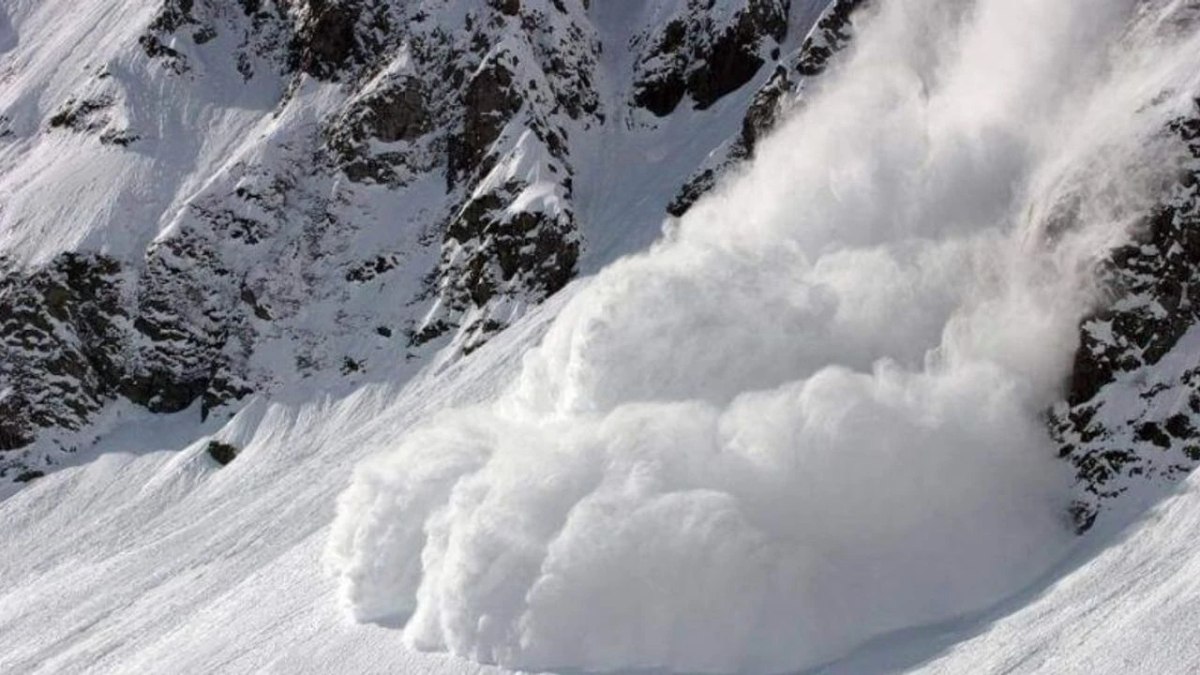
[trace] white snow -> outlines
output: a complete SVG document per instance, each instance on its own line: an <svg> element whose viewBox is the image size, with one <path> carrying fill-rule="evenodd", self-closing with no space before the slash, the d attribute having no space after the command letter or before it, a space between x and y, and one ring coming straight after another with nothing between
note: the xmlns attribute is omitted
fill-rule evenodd
<svg viewBox="0 0 1200 675"><path fill-rule="evenodd" d="M36 481L0 505L0 673L400 672L473 673L490 671L445 656L416 654L399 646L393 629L353 625L341 609L334 579L320 562L337 498L357 460L387 448L415 420L450 403L468 403L490 396L515 368L517 357L537 336L545 319L539 314L478 352L480 358L416 379L402 391L387 385L368 386L342 399L302 396L303 400L255 401L225 426L197 426L194 415L156 416L133 413L77 464ZM208 439L215 437L243 449L235 461L222 469L204 453Z"/></svg>
<svg viewBox="0 0 1200 675"><path fill-rule="evenodd" d="M1130 22L1129 7L982 1L971 14L948 13L940 2L886 6L862 34L861 47L818 97L762 146L752 168L684 218L674 236L650 251L607 266L563 309L509 391L493 404L436 416L403 439L395 451L364 464L341 502L330 548L351 609L360 620L403 625L406 644L516 668L665 669L683 672L775 672L816 666L884 633L977 611L1025 587L1064 555L1070 536L1064 516L1069 480L1046 438L1042 413L1060 392L1089 300L1089 268L1145 209L1148 186L1170 162L1152 140L1168 119L1192 105L1189 96L1169 96L1147 109L1146 87L1173 83L1196 57L1171 51L1150 65L1107 48ZM1085 204L1080 226L1053 243L1042 235L1053 210L1068 195Z"/></svg>
<svg viewBox="0 0 1200 675"><path fill-rule="evenodd" d="M1036 585L987 612L966 619L896 635L880 641L841 662L816 671L824 675L865 675L908 671L935 674L1048 673L1077 675L1107 673L1193 674L1200 660L1200 641L1195 640L1195 627L1200 619L1200 553L1195 543L1200 535L1200 477L1193 475L1168 499L1129 525L1090 534L1063 563Z"/></svg>
<svg viewBox="0 0 1200 675"><path fill-rule="evenodd" d="M774 672L828 666L830 672L1189 672L1200 659L1193 631L1200 609L1200 479L1122 532L1102 530L1075 544L1063 515L1069 477L1053 458L1040 417L1068 367L1078 318L1088 308L1088 266L1120 237L1164 166L1154 134L1196 91L1197 38L1178 44L1151 29L1123 32L1133 1L979 0L970 14L948 0L885 4L849 60L808 107L762 146L755 166L698 207L650 251L617 262L561 293L463 362L431 365L410 381L375 382L334 397L311 382L250 403L228 423L125 412L98 446L0 503L0 673L364 672L499 673L509 668ZM1082 227L1049 246L1043 230L1065 198L1083 203ZM643 218L635 202L605 202L599 188L584 209L593 228L606 219ZM44 255L36 238L14 225L2 248ZM213 437L242 449L237 459L221 468L204 451ZM53 244L72 247L95 230L80 224ZM40 3L6 3L18 27ZM233 113L242 134L262 120L252 110ZM650 167L613 180L625 191L654 169ZM611 232L645 232L645 222L614 222Z"/></svg>

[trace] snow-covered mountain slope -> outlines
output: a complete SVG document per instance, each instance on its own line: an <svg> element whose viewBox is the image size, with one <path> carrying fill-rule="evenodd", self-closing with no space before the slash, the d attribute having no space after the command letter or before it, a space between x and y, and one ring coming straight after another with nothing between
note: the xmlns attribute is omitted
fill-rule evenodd
<svg viewBox="0 0 1200 675"><path fill-rule="evenodd" d="M156 412L175 412L200 400L203 414L232 412L246 394L272 392L309 378L325 389L396 377L396 364L465 354L573 278L654 241L673 197L706 156L739 132L752 96L780 64L797 62L825 0L654 1L590 7L583 0L486 2L480 0L248 2L228 0L91 0L78 6L5 0L0 104L0 350L0 470L9 478L36 474L96 438L107 407L124 398Z"/></svg>
<svg viewBox="0 0 1200 675"><path fill-rule="evenodd" d="M103 446L76 457L78 464L32 484L0 506L5 555L0 558L0 671L19 673L159 673L202 672L502 674L503 670L436 653L413 652L399 644L394 627L349 621L324 552L336 497L357 460L389 449L413 420L443 406L487 399L520 365L511 357L537 342L546 318L534 316L527 327L507 333L472 359L435 378L418 378L404 393L373 385L341 400L257 403L224 428L197 427L191 415L151 416L131 408ZM1127 527L1093 532L1055 569L1031 589L981 615L885 637L816 672L833 674L912 672L949 673L1187 673L1199 657L1191 629L1200 604L1195 588L1200 487L1189 479L1176 495ZM238 459L222 468L204 452L210 435L241 447Z"/></svg>
<svg viewBox="0 0 1200 675"><path fill-rule="evenodd" d="M491 403L431 418L385 455L365 463L342 499L330 546L355 617L402 627L406 644L521 669L578 668L588 671L665 668L679 672L785 672L821 665L882 634L978 611L1027 586L1059 560L1070 544L1071 477L1055 459L1044 417L1073 371L1081 321L1105 303L1093 271L1195 183L1191 142L1175 131L1195 110L1199 32L1179 30L1178 5L1116 5L1097 15L1090 3L981 3L968 13L934 2L881 5L837 74L764 142L744 172L688 211L677 230L651 250L605 267L565 306L508 391ZM1017 52L1032 21L1041 50ZM988 56L999 44L1013 55L1001 70ZM1171 211L1170 222L1186 230L1188 212ZM1136 289L1113 287L1117 308Z"/></svg>
<svg viewBox="0 0 1200 675"><path fill-rule="evenodd" d="M447 405L469 403L491 396L519 364L517 356L534 342L546 320L536 315L518 330L508 332L476 357L438 373L418 377L401 391L386 385L368 385L345 397L300 401L253 401L228 423L199 425L193 411L157 417L127 405L102 445L74 457L78 464L34 482L0 506L4 554L0 560L0 673L123 672L127 673L336 672L488 672L451 658L414 653L399 646L394 630L352 624L338 599L336 578L325 570L323 555L337 499L357 461L386 449L416 420ZM239 448L238 457L223 468L207 451L211 438Z"/></svg>
<svg viewBox="0 0 1200 675"><path fill-rule="evenodd" d="M540 315L441 376L417 379L403 392L373 385L343 399L308 402L257 402L225 427L197 427L190 415L150 416L131 408L104 446L77 458L79 464L35 482L0 506L5 555L0 562L0 671L18 673L175 673L179 672L378 673L502 673L499 669L436 653L414 652L400 645L395 627L350 622L324 552L337 496L357 460L387 450L414 420L444 406L487 399L520 365L512 356L537 342L558 300ZM1093 533L1056 569L1034 588L984 614L878 640L821 673L962 672L1188 673L1197 656L1191 629L1200 601L1194 589L1199 488L1192 479L1173 497L1128 527ZM239 458L222 468L205 453L209 436L240 446Z"/></svg>
<svg viewBox="0 0 1200 675"><path fill-rule="evenodd" d="M1195 542L1200 533L1200 481L1193 473L1170 497L1131 523L1109 528L1082 544L1038 584L985 613L880 639L847 659L816 671L824 675L912 672L944 674L967 673L1194 673L1200 660L1200 647L1190 629L1200 616L1200 596L1195 588L1200 559Z"/></svg>
<svg viewBox="0 0 1200 675"><path fill-rule="evenodd" d="M45 3L0 0L7 132L0 140L0 448L0 572L0 672L1011 672L1188 672L1198 655L1190 643L1195 478L1179 483L1199 460L1194 272L1200 265L1200 8L1186 0L834 0L648 0L629 4L557 0L93 1L88 14Z"/></svg>

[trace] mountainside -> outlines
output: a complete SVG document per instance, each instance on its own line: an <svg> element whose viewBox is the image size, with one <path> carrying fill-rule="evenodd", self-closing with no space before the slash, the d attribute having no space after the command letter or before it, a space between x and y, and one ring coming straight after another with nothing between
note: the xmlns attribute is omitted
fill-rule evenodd
<svg viewBox="0 0 1200 675"><path fill-rule="evenodd" d="M1183 0L81 0L0 0L0 542L0 672L690 672L1189 672L1197 657L1188 629L1200 603L1190 584L1200 438L1200 4Z"/></svg>
<svg viewBox="0 0 1200 675"><path fill-rule="evenodd" d="M672 197L709 153L742 140L777 103L777 93L751 100L755 90L776 91L781 77L799 80L798 61L826 60L831 52L804 43L825 3L740 0L718 3L664 0L624 9L572 1L289 2L90 2L92 20L74 19L39 2L5 4L4 129L0 150L7 198L0 219L0 377L0 470L8 478L32 475L92 440L111 404L123 398L155 412L234 410L239 399L312 378L324 389L392 376L408 359L424 364L438 348L448 360L469 352L579 274L651 242Z"/></svg>
<svg viewBox="0 0 1200 675"><path fill-rule="evenodd" d="M5 10L7 79L0 154L7 186L0 247L0 476L26 482L102 436L112 404L126 399L155 412L234 413L239 399L311 381L324 389L347 388L467 354L576 276L652 242L664 217L678 216L753 153L757 141L795 108L853 34L853 18L866 2L656 1L629 10L561 2L447 2L234 3L166 1L94 3L98 24L62 20L53 9L16 1ZM1144 240L1113 253L1110 303L1081 327L1082 345L1063 404L1052 412L1051 429L1080 475L1076 519L1087 528L1105 501L1148 476L1173 481L1200 462L1199 406L1165 403L1191 397L1190 363L1140 391L1143 412L1132 412L1121 376L1158 363L1195 323L1187 297L1198 254L1189 232L1197 207L1196 168L1189 167L1146 220ZM1194 148L1196 117L1181 117L1163 132ZM1120 411L1095 417L1114 396Z"/></svg>

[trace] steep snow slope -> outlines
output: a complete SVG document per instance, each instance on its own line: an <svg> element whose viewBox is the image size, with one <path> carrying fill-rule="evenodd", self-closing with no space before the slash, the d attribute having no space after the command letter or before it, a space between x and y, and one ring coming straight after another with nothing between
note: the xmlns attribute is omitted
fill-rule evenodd
<svg viewBox="0 0 1200 675"><path fill-rule="evenodd" d="M80 464L37 481L0 505L3 553L0 557L0 673L124 672L128 673L231 672L477 672L483 669L445 657L419 655L397 646L393 630L353 625L346 617L322 558L337 497L357 460L389 447L413 421L449 404L463 404L485 398L512 375L519 354L535 340L546 319L536 316L465 363L418 378L401 391L385 385L368 386L345 398L252 403L227 424L198 427L192 414L152 417L131 407L102 446L77 458ZM209 434L242 449L236 460L223 468L205 452Z"/></svg>
<svg viewBox="0 0 1200 675"><path fill-rule="evenodd" d="M544 329L530 325L481 350L468 367L413 382L405 393L372 386L346 399L304 403L257 403L225 428L196 428L190 416L149 417L133 410L105 446L66 469L37 482L0 506L0 527L5 543L0 569L0 671L18 673L176 673L180 672L367 673L501 673L505 671L444 655L414 652L399 645L394 627L350 622L323 556L335 497L356 460L388 448L414 419L444 405L486 398L520 366L510 356L531 345ZM1094 532L1045 581L984 615L885 638L830 666L813 671L827 674L914 672L947 673L1053 672L1070 673L1190 673L1198 657L1192 629L1200 604L1195 582L1200 532L1200 487L1193 478L1172 498L1125 529ZM222 469L205 455L204 439L210 434L242 446L239 459Z"/></svg>
<svg viewBox="0 0 1200 675"><path fill-rule="evenodd" d="M154 417L132 409L103 448L17 494L0 506L0 528L5 543L0 562L0 671L17 673L337 672L502 673L455 657L414 652L399 645L394 627L352 623L343 611L335 578L328 573L323 555L335 498L357 460L390 447L414 420L444 406L488 398L520 366L512 357L538 340L557 301L523 327L480 351L477 358L439 375L419 378L401 392L375 385L339 401L256 403L225 427L197 428L189 415ZM1125 528L1093 532L1043 583L981 616L883 638L820 673L930 672L935 673L1061 672L1066 673L1189 672L1199 657L1191 629L1200 607L1194 572L1200 561L1200 485L1192 478L1171 499ZM222 469L203 452L209 434L243 448L237 460Z"/></svg>
<svg viewBox="0 0 1200 675"><path fill-rule="evenodd" d="M646 246L658 235L669 202L703 159L738 133L755 91L782 65L795 62L826 0L656 0L612 6L570 1L382 0L239 2L232 0L93 0L75 5L4 0L5 50L0 56L0 351L0 480L35 475L97 438L107 408L124 398L155 412L177 412L199 401L201 414L229 414L248 393L268 393L310 379L343 391L367 381L396 378L396 363L455 358L473 349L579 274Z"/></svg>
<svg viewBox="0 0 1200 675"><path fill-rule="evenodd" d="M721 3L706 23L701 2L647 2L643 16L590 8L529 2L421 3L436 21L396 13L397 3L348 2L327 13L306 2L272 15L210 3L166 3L151 17L121 4L144 28L130 57L152 83L200 77L215 62L231 79L275 78L283 103L274 113L225 99L165 116L190 123L227 114L247 124L249 164L222 165L189 206L149 235L144 280L125 260L82 249L104 227L85 219L49 265L6 276L8 343L3 366L21 365L44 403L68 395L74 382L126 376L124 354L82 350L83 366L62 352L129 325L153 344L134 364L199 364L239 341L271 386L217 370L182 385L134 367L130 387L81 406L98 443L0 503L0 672L490 671L496 668L772 672L829 666L833 671L1038 669L1127 672L1104 638L1158 610L1184 620L1195 613L1190 583L1193 486L1119 537L1093 504L1074 506L1068 462L1054 462L1055 445L1084 472L1134 431L1133 462L1107 497L1131 513L1158 496L1138 475L1177 477L1190 469L1185 416L1195 377L1189 275L1195 263L1198 43L1193 2L908 1L875 6L851 32L844 15L859 2L835 2L810 37L776 33L783 3ZM147 125L125 126L123 97L139 89L102 71L52 113L48 128L16 139L18 171L69 156L53 153L55 134L93 135L88 153L137 152ZM511 293L548 258L520 259L513 276L489 276L530 246L562 255L590 222L597 247L577 264L600 273L560 292L524 320L516 319L540 294ZM414 84L413 59L458 55L464 41L439 42L439 25L475 29L461 72L467 99L443 99L437 124L412 103L431 91ZM426 326L467 317L456 339L378 347L371 368L336 359L384 314ZM527 37L568 32L573 47L628 35L629 54L609 52L591 83L554 79L556 48ZM1187 669L1186 623L1153 623L1154 670ZM685 214L650 251L604 266L610 256L648 240L672 186L697 169L670 208ZM419 285L420 268L377 254L392 245L433 265L432 295L416 306L389 304ZM816 86L793 76L822 70L796 45L825 49L851 39L862 42ZM757 160L705 201L689 193L757 146ZM434 246L408 226L434 201L446 209ZM44 5L10 2L13 47ZM399 15L429 51L386 43ZM600 120L586 93L594 85L598 102L622 101L624 114ZM759 142L777 103L794 108L771 140ZM1080 473L1080 490L1108 490L1113 474ZM486 288L476 304L447 312L457 291ZM792 3L789 19L817 20L817 4ZM731 44L747 15L766 28ZM1096 642L1078 650L1074 624L1095 630ZM534 80L516 106L509 84ZM2 390L11 416L28 402ZM1044 415L1052 406L1060 426L1048 435ZM406 228L374 227L394 215Z"/></svg>
<svg viewBox="0 0 1200 675"><path fill-rule="evenodd" d="M1086 541L1038 585L982 615L884 638L845 660L816 671L823 675L916 672L943 674L964 673L1163 673L1194 673L1200 660L1200 647L1192 630L1200 616L1200 593L1197 588L1200 554L1195 543L1200 535L1200 480L1194 474L1163 502L1129 523L1127 514Z"/></svg>

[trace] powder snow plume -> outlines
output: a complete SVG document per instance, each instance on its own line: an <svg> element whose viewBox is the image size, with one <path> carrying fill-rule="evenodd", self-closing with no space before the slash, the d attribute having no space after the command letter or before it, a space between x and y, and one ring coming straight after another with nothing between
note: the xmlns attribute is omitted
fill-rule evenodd
<svg viewBox="0 0 1200 675"><path fill-rule="evenodd" d="M1046 436L1042 412L1061 394L1082 316L1099 300L1091 275L1106 251L1125 240L1178 160L1161 133L1168 120L1191 107L1200 61L1196 32L1181 21L1189 3L1124 0L899 0L879 3L863 20L858 45L759 151L752 165L672 227L652 250L604 268L566 305L507 392L491 404L439 415L398 440L394 451L365 462L341 500L328 552L355 618L400 626L409 645L522 668L663 669L686 672L775 672L819 665L874 636L984 608L1030 583L1063 555L1072 538L1067 517L1070 478Z"/></svg>

